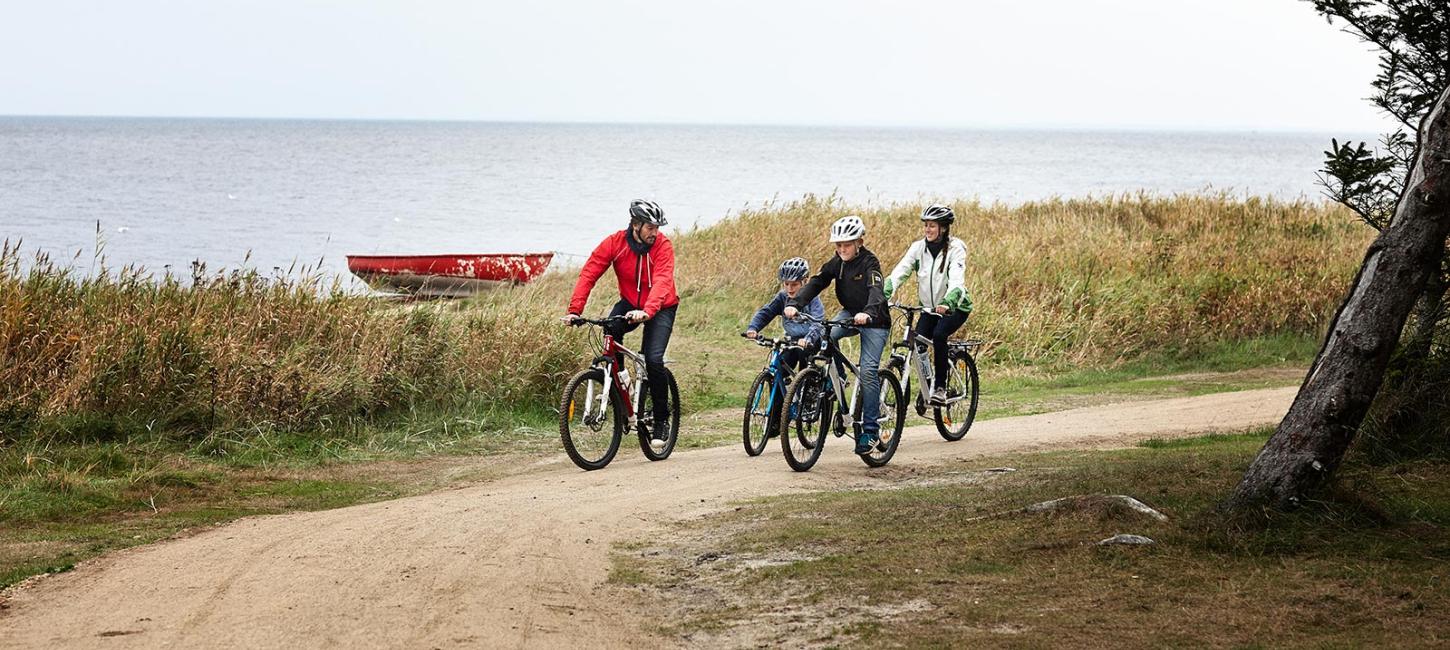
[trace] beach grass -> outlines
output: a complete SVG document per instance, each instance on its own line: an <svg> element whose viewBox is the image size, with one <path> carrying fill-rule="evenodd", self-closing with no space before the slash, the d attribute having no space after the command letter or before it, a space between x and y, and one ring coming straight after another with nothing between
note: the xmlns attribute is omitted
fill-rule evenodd
<svg viewBox="0 0 1450 650"><path fill-rule="evenodd" d="M344 291L315 274L266 275L250 270L211 272L200 266L187 279L131 268L82 272L44 258L30 259L8 242L0 256L0 440L44 439L106 441L157 431L193 437L225 432L344 429L349 420L414 409L486 404L504 410L548 410L566 376L590 358L587 332L558 325L575 276L569 269L552 272L533 283L458 302L395 304ZM1284 343L1262 350L1239 341L1290 341L1295 355L1307 355L1345 288L1370 234L1340 208L1322 202L1205 196L1130 195L1095 199L1059 199L1012 206L957 201L954 233L970 246L968 281L977 309L960 335L987 341L979 362L992 378L1121 368L1153 359L1191 366L1194 359L1238 357L1236 367L1282 362ZM681 304L670 352L690 411L729 404L761 363L760 353L736 337L755 309L775 292L775 269L781 259L802 254L818 267L831 253L824 235L832 219L858 212L869 225L867 243L888 269L919 231L919 204L853 208L827 197L809 197L789 204L750 209L716 224L675 234ZM602 313L614 300L613 278L607 273L593 292L589 312ZM910 287L897 298L915 299Z"/></svg>

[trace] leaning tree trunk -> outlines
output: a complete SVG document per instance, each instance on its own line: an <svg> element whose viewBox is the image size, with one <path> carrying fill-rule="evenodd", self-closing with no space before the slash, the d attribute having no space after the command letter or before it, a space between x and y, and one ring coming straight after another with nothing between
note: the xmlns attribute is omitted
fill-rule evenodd
<svg viewBox="0 0 1450 650"><path fill-rule="evenodd" d="M1430 276L1440 270L1450 226L1450 113L1450 89L1444 91L1422 123L1416 158L1393 218L1369 248L1349 294L1334 317L1324 343L1287 415L1258 455L1225 506L1232 511L1264 506L1290 508L1321 485L1338 467L1383 380L1384 372L1411 310Z"/></svg>

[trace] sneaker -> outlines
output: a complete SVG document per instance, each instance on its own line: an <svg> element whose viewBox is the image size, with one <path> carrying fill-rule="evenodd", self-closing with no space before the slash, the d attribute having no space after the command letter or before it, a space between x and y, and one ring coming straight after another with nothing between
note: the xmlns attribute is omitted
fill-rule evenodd
<svg viewBox="0 0 1450 650"><path fill-rule="evenodd" d="M877 434L873 432L865 432L856 440L855 453L859 455L865 455L871 453L874 449L878 440Z"/></svg>
<svg viewBox="0 0 1450 650"><path fill-rule="evenodd" d="M670 428L670 422L668 417L664 417L656 420L655 425L652 431L649 445L652 451L657 454L662 453L667 445L667 439Z"/></svg>
<svg viewBox="0 0 1450 650"><path fill-rule="evenodd" d="M945 388L937 388L932 393L930 399L931 406L944 406L947 404L948 396Z"/></svg>

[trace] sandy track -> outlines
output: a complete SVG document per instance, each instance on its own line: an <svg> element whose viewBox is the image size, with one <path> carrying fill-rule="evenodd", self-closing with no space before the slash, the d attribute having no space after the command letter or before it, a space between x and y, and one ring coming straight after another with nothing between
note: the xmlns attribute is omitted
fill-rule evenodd
<svg viewBox="0 0 1450 650"><path fill-rule="evenodd" d="M605 470L587 473L574 469L562 455L533 471L481 486L323 512L251 518L185 538L110 554L68 573L32 581L10 591L10 609L0 613L0 648L32 648L493 647L654 647L671 643L639 631L639 607L605 584L611 543L645 538L661 523L721 509L734 500L753 496L898 481L901 469L956 458L1040 448L1109 447L1144 438L1246 428L1276 422L1286 411L1297 389L1279 388L1096 407L977 423L965 441L946 444L930 425L909 427L891 467L871 471L852 455L845 440L831 439L819 464L808 474L791 473L775 447L753 460L735 446L679 454L660 464L626 452Z"/></svg>

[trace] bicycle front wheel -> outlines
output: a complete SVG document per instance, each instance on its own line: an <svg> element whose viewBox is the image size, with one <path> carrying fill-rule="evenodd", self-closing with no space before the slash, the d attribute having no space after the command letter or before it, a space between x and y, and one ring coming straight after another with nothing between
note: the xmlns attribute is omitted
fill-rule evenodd
<svg viewBox="0 0 1450 650"><path fill-rule="evenodd" d="M616 394L605 394L603 369L595 367L579 372L566 383L560 407L560 437L567 454L576 465L585 470L596 470L607 466L617 453L627 422L622 404Z"/></svg>
<svg viewBox="0 0 1450 650"><path fill-rule="evenodd" d="M772 410L779 407L779 395L773 395L774 385L774 377L770 372L762 371L755 379L749 391L742 426L742 442L748 456L755 457L762 453L767 445L770 433L779 423L777 418L772 418Z"/></svg>
<svg viewBox="0 0 1450 650"><path fill-rule="evenodd" d="M825 388L824 373L818 368L810 367L797 374L790 384L785 400L780 409L781 417L779 429L783 452L789 466L796 471L808 471L818 460L822 451L826 435L834 415L834 396Z"/></svg>
<svg viewBox="0 0 1450 650"><path fill-rule="evenodd" d="M880 402L878 421L878 442L869 453L859 456L869 467L880 467L886 465L894 455L899 445L906 412L905 399L900 381L894 372L884 371L878 373L881 381ZM859 419L860 405L857 409Z"/></svg>
<svg viewBox="0 0 1450 650"><path fill-rule="evenodd" d="M944 407L935 407L933 418L939 433L946 441L957 441L963 438L974 422L979 402L979 391L978 372L973 358L968 352L953 353L949 361L947 387L948 404Z"/></svg>
<svg viewBox="0 0 1450 650"><path fill-rule="evenodd" d="M647 382L642 385L638 398L637 421L637 433L642 452L650 461L659 461L668 457L676 445L678 437L680 414L679 392L675 378L669 368L664 368L664 378L668 386L668 405L666 410L669 415L668 430L661 432L659 436L662 443L657 452L650 442L655 437L658 428L655 423L650 386Z"/></svg>

